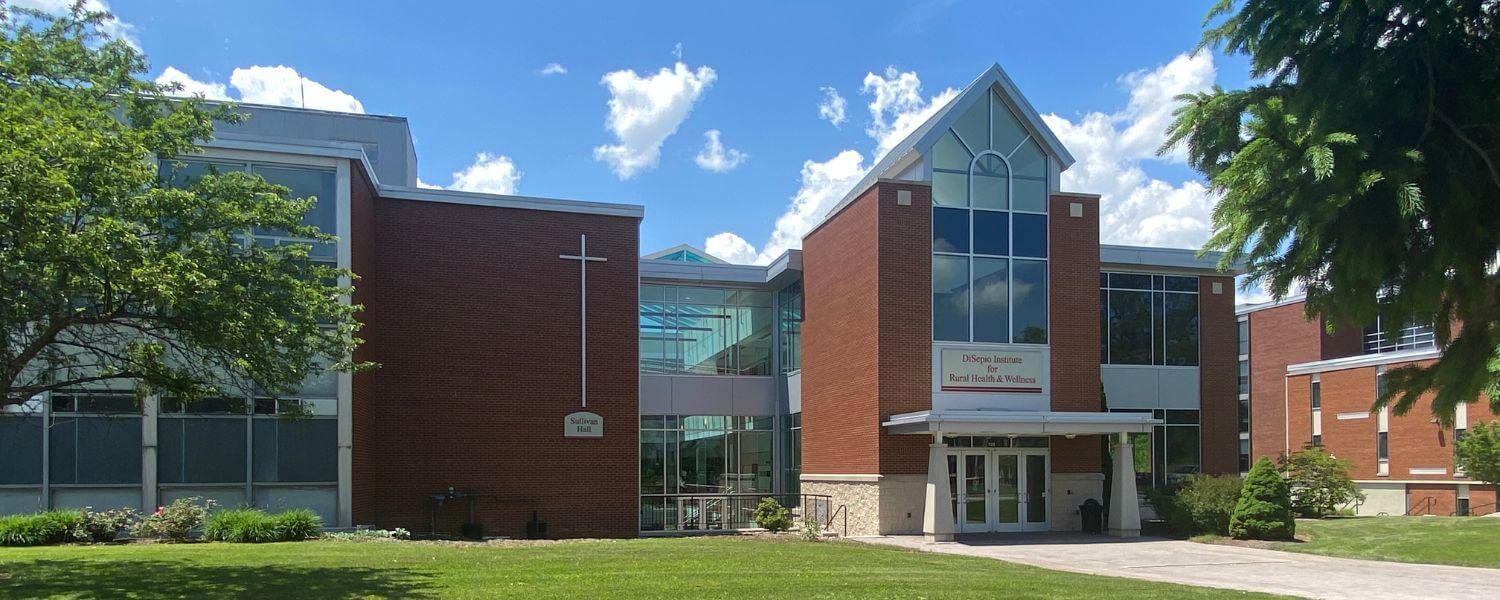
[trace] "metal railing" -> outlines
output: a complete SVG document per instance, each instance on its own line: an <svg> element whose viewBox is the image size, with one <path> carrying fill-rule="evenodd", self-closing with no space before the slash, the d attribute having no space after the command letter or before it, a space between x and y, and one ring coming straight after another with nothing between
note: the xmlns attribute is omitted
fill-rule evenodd
<svg viewBox="0 0 1500 600"><path fill-rule="evenodd" d="M1429 496L1424 498L1415 505L1409 508L1404 514L1404 516L1421 515L1431 514L1431 510L1435 502L1436 498Z"/></svg>
<svg viewBox="0 0 1500 600"><path fill-rule="evenodd" d="M645 533L690 533L743 530L757 528L753 515L756 506L765 498L771 498L790 510L795 526L810 518L814 519L826 530L831 524L834 512L831 498L825 495L809 494L727 493L723 494L654 494L640 496L640 532Z"/></svg>

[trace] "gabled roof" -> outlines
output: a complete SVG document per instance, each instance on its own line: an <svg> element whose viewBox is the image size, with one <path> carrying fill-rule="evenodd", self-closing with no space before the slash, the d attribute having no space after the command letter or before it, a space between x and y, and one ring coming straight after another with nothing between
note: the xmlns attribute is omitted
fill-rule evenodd
<svg viewBox="0 0 1500 600"><path fill-rule="evenodd" d="M835 215L878 180L892 177L911 164L917 148L929 147L960 117L976 102L986 100L989 89L998 88L1005 99L1045 152L1059 160L1061 170L1066 170L1076 161L997 62L988 68L961 92L899 142L854 185L823 220Z"/></svg>
<svg viewBox="0 0 1500 600"><path fill-rule="evenodd" d="M729 264L728 262L690 245L680 244L672 247L654 252L641 257L645 260L677 260L683 262L696 262L706 264Z"/></svg>

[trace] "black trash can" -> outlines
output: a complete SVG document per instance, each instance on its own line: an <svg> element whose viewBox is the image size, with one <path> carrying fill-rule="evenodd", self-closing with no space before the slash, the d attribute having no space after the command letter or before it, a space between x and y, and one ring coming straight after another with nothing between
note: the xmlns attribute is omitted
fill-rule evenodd
<svg viewBox="0 0 1500 600"><path fill-rule="evenodd" d="M1085 533L1098 534L1103 534L1104 508L1097 500L1090 498L1079 506L1079 512L1082 518L1082 531Z"/></svg>

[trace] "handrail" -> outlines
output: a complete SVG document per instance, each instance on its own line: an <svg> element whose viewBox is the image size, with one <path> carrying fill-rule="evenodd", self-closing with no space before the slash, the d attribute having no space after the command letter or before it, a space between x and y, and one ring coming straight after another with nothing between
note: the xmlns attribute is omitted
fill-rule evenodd
<svg viewBox="0 0 1500 600"><path fill-rule="evenodd" d="M842 515L842 531L840 537L847 537L848 527L847 525L848 517L847 505L840 505L837 510L833 511L830 515L827 523L824 524L824 531L829 530L835 517Z"/></svg>
<svg viewBox="0 0 1500 600"><path fill-rule="evenodd" d="M1414 513L1429 514L1433 504L1435 504L1436 497L1428 496L1419 501L1415 506L1409 508L1404 514L1404 516L1412 516Z"/></svg>
<svg viewBox="0 0 1500 600"><path fill-rule="evenodd" d="M1495 512L1495 508L1497 507L1497 503L1486 503L1488 504L1473 505L1469 507L1467 513L1463 515L1459 515L1459 511L1455 509L1449 516L1484 516L1479 513L1479 509L1487 508L1491 508L1490 512Z"/></svg>

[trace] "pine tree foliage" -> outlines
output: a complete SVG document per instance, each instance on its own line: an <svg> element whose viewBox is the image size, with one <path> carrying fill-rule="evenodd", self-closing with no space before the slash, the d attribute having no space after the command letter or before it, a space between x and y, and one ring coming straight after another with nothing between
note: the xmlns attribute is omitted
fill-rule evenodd
<svg viewBox="0 0 1500 600"><path fill-rule="evenodd" d="M1252 467L1244 480L1239 500L1230 519L1229 534L1236 539L1284 540L1293 538L1295 531L1295 519L1292 511L1289 485L1268 458L1262 456Z"/></svg>
<svg viewBox="0 0 1500 600"><path fill-rule="evenodd" d="M1500 412L1500 186L1500 4L1490 0L1224 0L1210 12L1202 46L1249 57L1253 84L1243 89L1187 94L1162 151L1185 144L1190 163L1207 176L1211 190L1221 198L1213 214L1213 234L1204 249L1224 251L1223 266L1245 261L1252 281L1263 281L1278 299L1299 283L1305 286L1308 314L1330 316L1329 323L1382 324L1388 337L1411 323L1432 323L1444 356L1431 366L1393 369L1377 406L1391 405L1397 415L1407 413L1425 392L1434 392L1433 415L1450 425L1456 405L1487 399L1491 410Z"/></svg>

